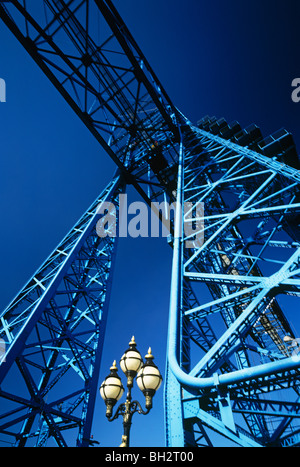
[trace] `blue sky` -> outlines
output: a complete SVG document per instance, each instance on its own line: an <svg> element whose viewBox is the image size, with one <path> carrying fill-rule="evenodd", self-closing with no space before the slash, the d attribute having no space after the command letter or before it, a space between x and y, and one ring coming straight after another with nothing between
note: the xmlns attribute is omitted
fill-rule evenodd
<svg viewBox="0 0 300 467"><path fill-rule="evenodd" d="M222 117L229 121L238 120L243 127L253 123L259 125L266 136L282 127L292 132L299 149L300 142L300 105L291 101L291 81L300 75L298 40L298 29L300 14L299 2L289 0L285 1L255 0L244 2L236 0L205 2L198 0L116 0L114 3L176 106L194 123L206 114ZM0 280L1 286L0 305L3 309L101 191L114 172L114 165L66 103L5 26L0 23L0 78L5 79L7 86L7 103L0 103L0 206L1 210L0 255L1 259ZM120 240L99 384L104 379L113 360L120 358L133 333L143 356L151 344L156 363L164 374L167 332L171 253L165 239L127 239ZM162 394L161 388L154 400L154 409L146 418L135 414L132 431L132 446L164 446ZM121 420L110 424L106 421L104 404L100 398L97 402L93 435L104 446L118 445L122 431ZM139 199L131 189L128 197L134 201ZM135 396L142 401L143 397L136 388Z"/></svg>

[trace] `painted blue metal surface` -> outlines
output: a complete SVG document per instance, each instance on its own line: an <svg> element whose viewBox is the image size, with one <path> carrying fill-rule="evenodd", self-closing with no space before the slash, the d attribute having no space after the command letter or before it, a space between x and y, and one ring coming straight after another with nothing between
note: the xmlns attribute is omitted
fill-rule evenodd
<svg viewBox="0 0 300 467"><path fill-rule="evenodd" d="M87 211L57 248L44 263L1 315L0 337L5 341L7 351L0 372L2 403L0 407L0 433L13 439L17 446L74 445L74 432L78 446L88 446L91 441L90 434L104 335L116 238L99 238L95 228L98 216L96 210L100 197ZM103 1L75 0L71 2L60 0L27 1L14 1L0 3L0 17L115 163L119 171L119 177L113 180L101 195L102 199L118 204L117 196L127 183L132 184L149 206L152 200L171 200L176 183L177 131L170 99L111 2ZM9 383L12 374L15 382L13 391ZM158 209L156 214L163 219Z"/></svg>
<svg viewBox="0 0 300 467"><path fill-rule="evenodd" d="M219 435L236 445L283 446L292 433L296 435L299 429L298 415L299 405L299 377L300 357L295 346L287 347L287 336L291 343L295 337L287 319L295 315L299 294L300 250L298 226L299 204L299 171L281 162L285 155L283 151L277 154L278 160L270 159L253 148L247 148L214 134L192 125L184 119L185 131L183 138L185 153L182 178L178 177L178 202L194 199L197 203L204 202L205 210L202 228L205 232L203 243L192 251L184 248L185 235L174 236L174 247L168 349L168 380L166 384L166 404L173 399L174 388L180 383L182 392L181 403L182 419L167 417L166 443L170 446L177 446L178 425L176 429L171 425L180 423L185 445L212 445ZM289 402L297 411L285 413L283 408ZM191 300L183 291L190 287L195 292ZM206 334L210 336L209 350L202 343ZM182 343L185 333L190 345L183 348ZM211 329L215 331L214 342L211 341ZM186 221L183 213L178 223ZM262 409L269 399L268 410ZM195 338L195 327L200 338Z"/></svg>
<svg viewBox="0 0 300 467"><path fill-rule="evenodd" d="M223 119L205 117L195 127L176 109L110 0L72 0L45 0L38 2L12 0L0 4L0 17L47 76L74 111L116 164L120 172L100 197L113 202L126 183L132 184L145 201L177 201L175 223L170 229L173 252L165 398L166 442L168 446L213 446L224 441L243 446L284 446L299 445L299 365L297 336L290 322L295 313L300 293L299 192L299 161L290 135L283 129L265 140L255 125L242 130L237 121L230 125ZM1 336L7 344L6 364L0 366L1 394L7 405L1 415L0 432L13 437L19 447L31 444L43 446L52 439L59 446L68 446L67 431L77 428L77 446L89 446L94 397L99 371L115 245L115 238L100 239L95 233L97 199L93 204L1 315ZM200 220L203 243L192 248L186 248L186 241L192 237L184 227ZM14 393L5 387L14 371L18 374L19 384ZM93 35L96 17L106 35L99 41ZM198 218L182 210L184 202L191 202ZM68 377L68 387L74 375L76 383L71 394L62 383ZM204 204L204 214L198 214L197 205Z"/></svg>
<svg viewBox="0 0 300 467"><path fill-rule="evenodd" d="M50 435L58 446L68 446L68 440L64 433L69 429L78 429L77 446L88 446L90 441L90 433L104 338L110 292L111 277L117 237L99 237L96 230L96 225L100 216L98 209L103 201L117 202L117 196L123 188L118 175L95 201L10 304L1 314L1 337L6 343L5 359L0 366L1 428L2 433L15 436L16 446L32 445L45 446ZM14 377L14 384L9 383Z"/></svg>

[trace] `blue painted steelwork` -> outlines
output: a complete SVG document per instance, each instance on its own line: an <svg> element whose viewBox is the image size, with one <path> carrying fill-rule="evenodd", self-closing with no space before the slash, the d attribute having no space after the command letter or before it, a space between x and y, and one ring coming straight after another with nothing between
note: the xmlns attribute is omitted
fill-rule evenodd
<svg viewBox="0 0 300 467"><path fill-rule="evenodd" d="M90 436L107 313L112 268L116 239L108 237L100 240L95 229L98 217L96 209L99 197L1 315L0 337L5 340L7 351L0 373L2 403L0 409L0 433L13 437L17 446L56 444L60 446L74 445L74 432L78 446L88 446L91 441ZM111 2L107 1L74 0L67 2L62 0L24 1L14 0L0 4L0 17L43 71L78 116L116 164L119 173L100 197L117 205L117 196L128 183L133 185L146 202L175 199L173 192L176 187L177 156L177 127L173 120L172 103ZM9 384L12 374L14 378L13 390ZM157 208L156 213L164 221L161 211Z"/></svg>
<svg viewBox="0 0 300 467"><path fill-rule="evenodd" d="M5 361L0 367L1 390L0 395L2 402L1 433L15 436L17 446L34 443L38 446L44 446L51 435L58 446L67 446L68 442L63 433L67 430L76 428L78 432L77 445L82 446L89 446L91 423L94 407L107 315L116 243L117 237L99 237L96 230L96 225L100 216L97 209L103 201L117 202L117 196L124 187L118 175L95 201L5 310L1 314L1 336L6 343ZM72 390L68 393L61 388L67 387L72 380ZM10 383L10 378L14 378L14 385Z"/></svg>
<svg viewBox="0 0 300 467"><path fill-rule="evenodd" d="M205 233L203 244L192 250L184 247L185 239L181 223L190 222L183 214L178 218L174 245L168 350L168 373L165 396L167 413L166 433L168 446L176 446L179 438L183 445L213 445L212 431L240 446L283 446L287 438L298 444L299 378L300 357L296 346L287 347L286 341L296 339L287 319L299 296L300 249L299 238L299 171L281 162L288 156L294 155L293 163L297 168L299 163L292 144L275 154L277 160L265 156L259 148L265 147L262 136L256 149L246 147L204 129L204 123L212 125L214 120L203 119L197 128L183 118L184 131L183 135L184 155L182 159L182 176L178 176L177 199L180 204L184 201L204 202L205 210L202 229ZM181 392L181 408L177 407L177 420L170 415L171 407ZM184 293L189 287L194 290L193 296ZM290 402L295 410L286 412L286 407ZM209 349L202 346L206 336ZM217 335L211 340L212 328ZM287 133L281 132L282 137L290 137ZM182 346L184 339L190 344Z"/></svg>
<svg viewBox="0 0 300 467"><path fill-rule="evenodd" d="M290 133L282 130L265 139L255 124L243 131L237 122L229 125L225 120L205 117L195 127L176 109L110 0L44 0L40 2L11 0L0 4L0 17L9 28L116 164L120 173L100 196L113 202L126 183L132 184L145 201L178 201L175 222L170 228L173 257L165 398L166 424L166 443L170 446L214 446L218 437L242 446L287 446L299 444L299 358L290 319L300 292L299 209L299 162ZM77 428L77 446L89 446L93 406L103 342L115 241L111 238L99 239L95 232L97 200L1 315L1 333L7 344L6 364L0 368L1 394L8 405L1 414L0 432L14 437L17 445L33 444L43 446L52 439L60 446L68 446L67 431ZM204 237L203 244L191 249L184 246L192 235L186 235L184 226L197 220L181 210L184 201L204 206L204 215L199 219ZM19 383L14 393L5 389L11 373L16 370ZM70 393L62 383L64 376L72 380L71 374L81 383ZM95 38L95 32L99 28L103 37ZM162 213L156 206L156 214L164 221Z"/></svg>

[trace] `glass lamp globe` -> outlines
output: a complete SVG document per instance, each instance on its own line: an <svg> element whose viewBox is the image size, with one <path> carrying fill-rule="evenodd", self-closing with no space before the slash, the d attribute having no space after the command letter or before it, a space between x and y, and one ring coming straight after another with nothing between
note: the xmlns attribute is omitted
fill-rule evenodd
<svg viewBox="0 0 300 467"><path fill-rule="evenodd" d="M145 357L146 361L138 373L137 378L137 384L140 390L142 391L146 398L146 408L152 408L152 399L156 392L159 388L162 381L162 377L159 370L153 361L154 358L151 351L151 348L149 348L148 353Z"/></svg>
<svg viewBox="0 0 300 467"><path fill-rule="evenodd" d="M112 409L116 403L122 396L124 392L124 388L122 384L121 380L117 373L116 361L114 361L112 366L110 369L110 373L103 382L100 387L100 394L104 401L107 407L106 415L109 416L111 415Z"/></svg>
<svg viewBox="0 0 300 467"><path fill-rule="evenodd" d="M141 355L136 348L136 344L134 335L129 343L129 348L125 352L121 358L120 363L120 367L127 377L127 386L133 386L133 380L140 368L143 362Z"/></svg>

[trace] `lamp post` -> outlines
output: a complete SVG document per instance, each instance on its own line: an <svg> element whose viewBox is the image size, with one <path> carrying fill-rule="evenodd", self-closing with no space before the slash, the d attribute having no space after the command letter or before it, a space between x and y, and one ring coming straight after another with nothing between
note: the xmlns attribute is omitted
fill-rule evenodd
<svg viewBox="0 0 300 467"><path fill-rule="evenodd" d="M130 429L131 427L133 414L137 412L144 415L148 414L152 407L152 400L156 392L161 385L162 377L157 367L152 360L154 359L150 347L144 361L136 347L134 336L129 343L129 347L122 356L120 362L120 366L127 378L127 394L125 403L120 404L113 416L113 408L117 402L122 397L124 390L121 379L118 375L117 370L116 361L114 361L109 374L102 383L100 389L100 394L106 405L106 416L109 421L113 421L121 415L123 416L123 425L124 433L122 437L122 443L119 447L129 447ZM137 400L132 400L131 392L135 377L137 381L137 385L143 393L145 397L145 411Z"/></svg>

